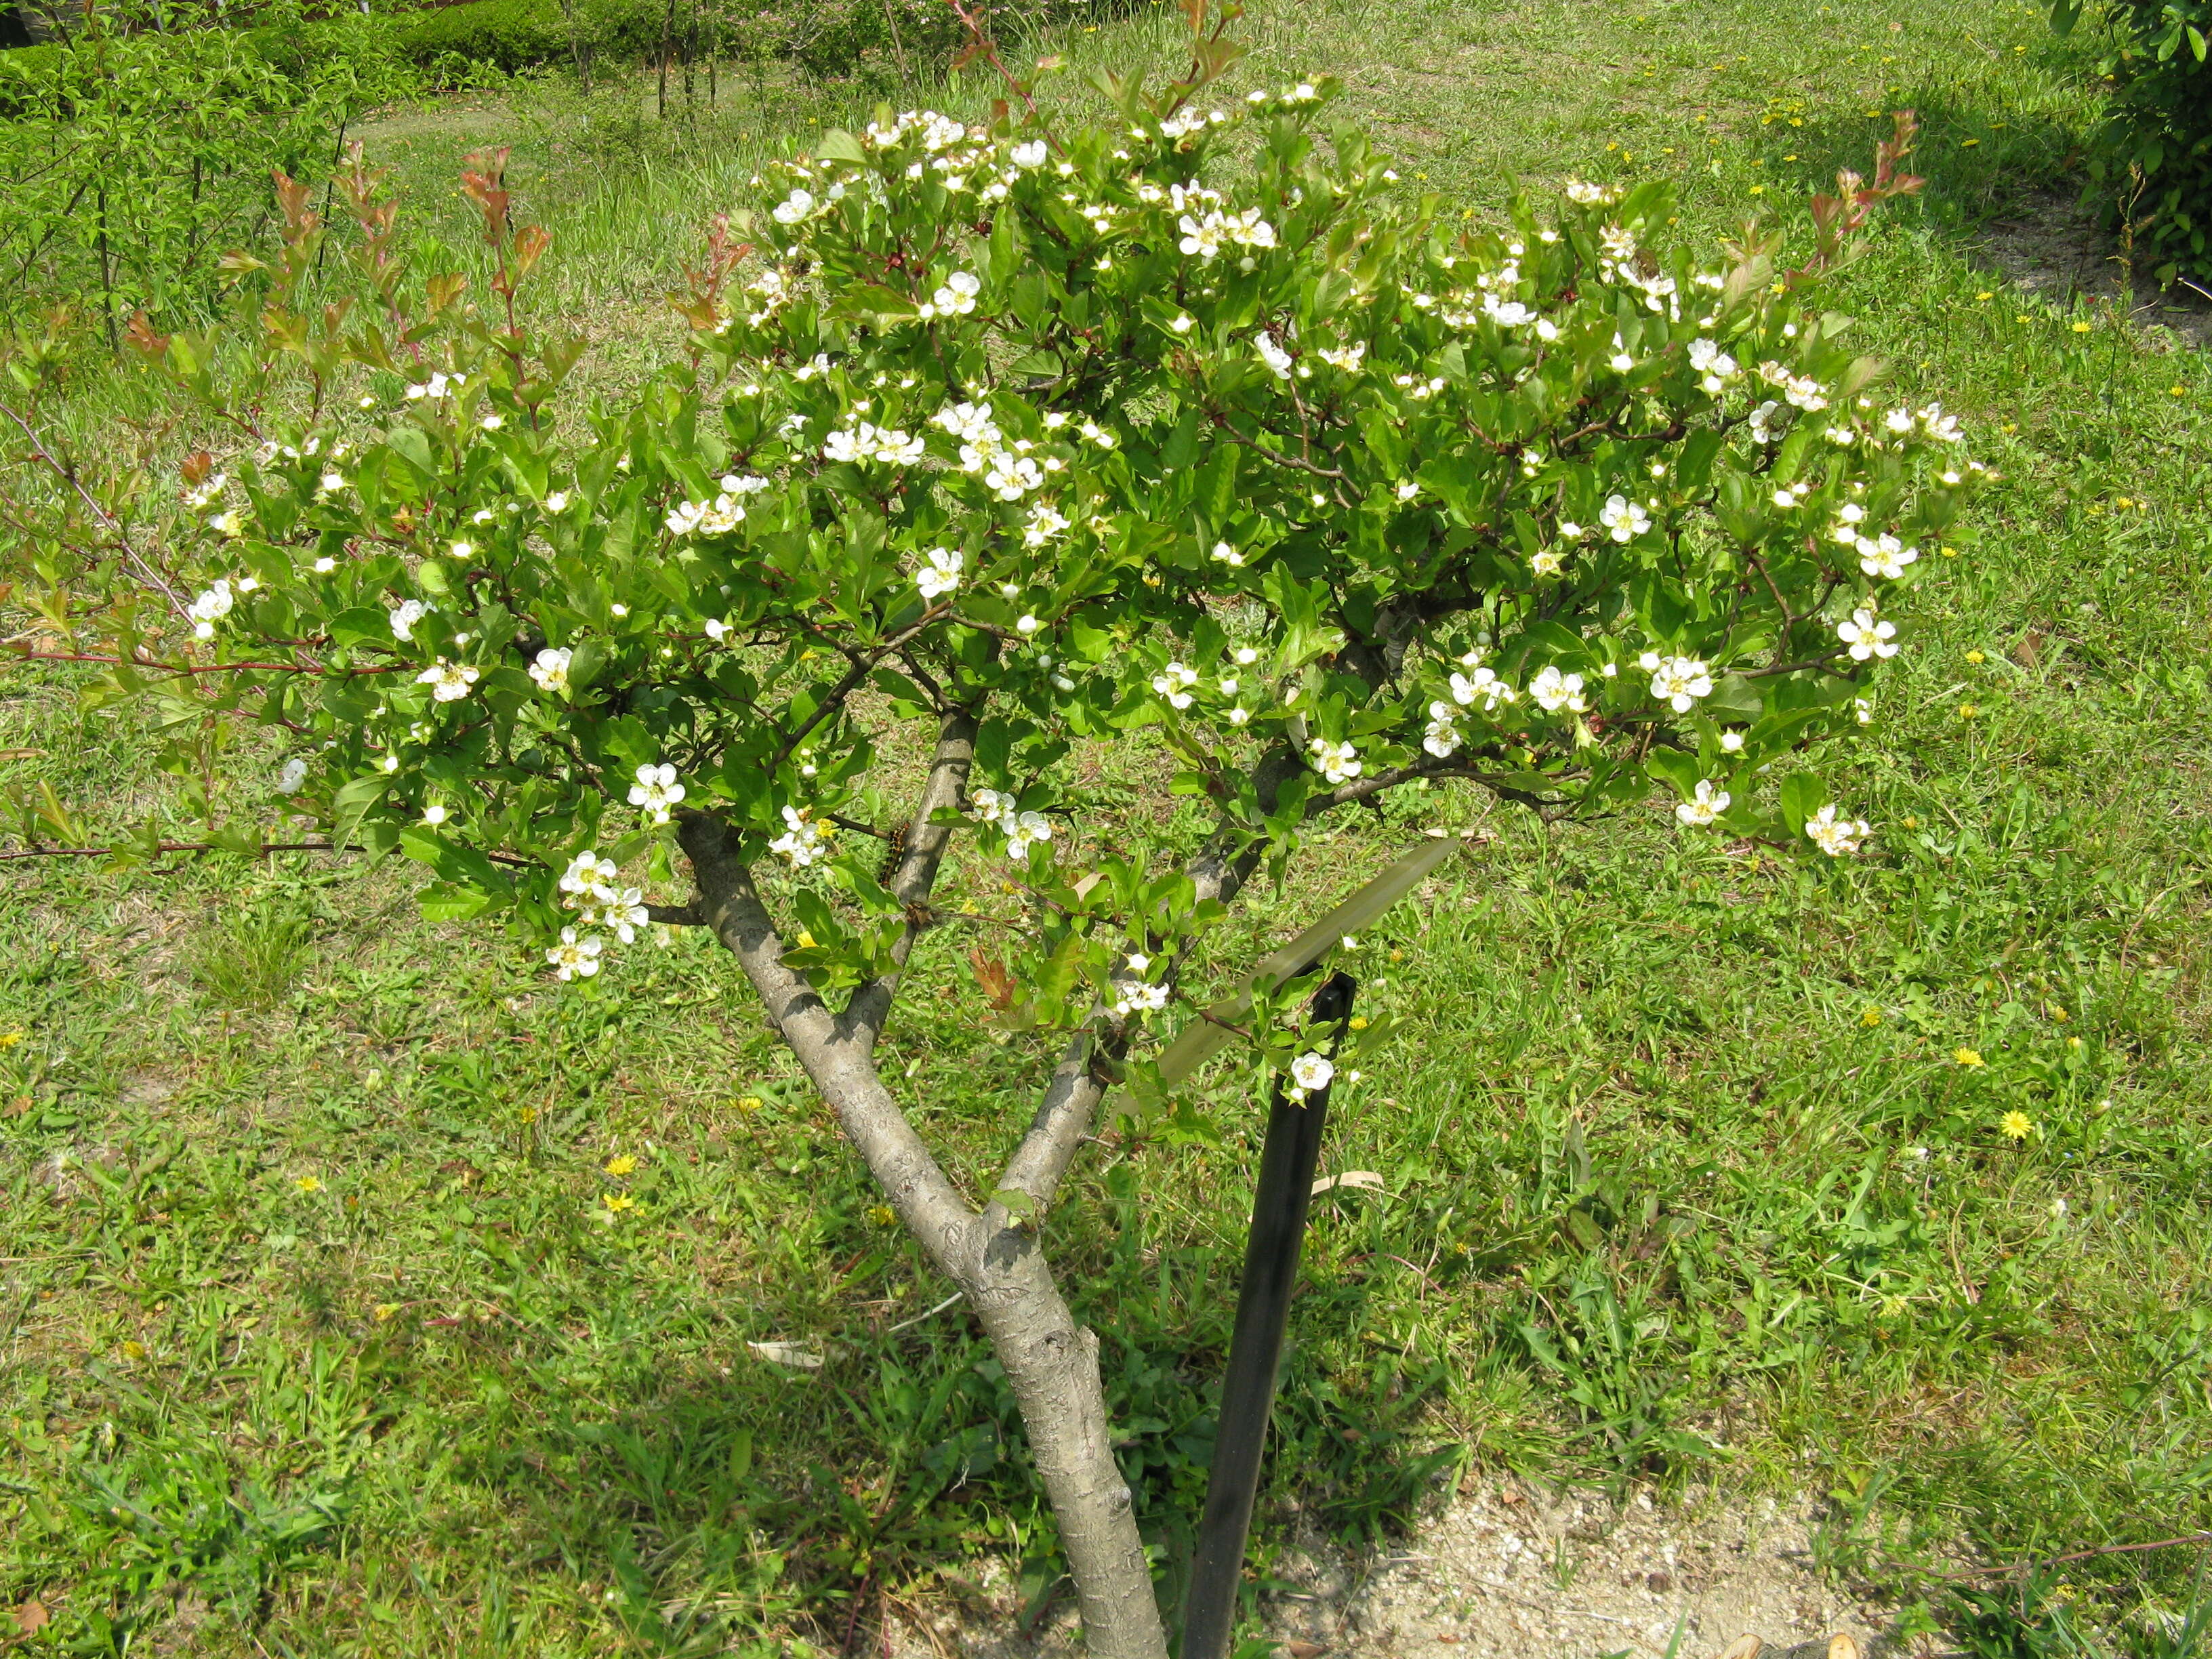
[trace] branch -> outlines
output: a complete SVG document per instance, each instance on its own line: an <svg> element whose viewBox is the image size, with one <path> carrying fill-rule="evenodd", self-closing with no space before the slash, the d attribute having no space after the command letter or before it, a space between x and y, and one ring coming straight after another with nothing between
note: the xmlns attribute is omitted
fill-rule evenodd
<svg viewBox="0 0 2212 1659"><path fill-rule="evenodd" d="M927 608L914 623L881 643L872 655L847 652L853 665L826 695L812 714L786 740L770 769L780 767L823 721L842 708L844 701L884 659L897 653L902 646L924 631L927 626L951 611L952 603L948 600Z"/></svg>
<svg viewBox="0 0 2212 1659"><path fill-rule="evenodd" d="M890 1012L902 968L927 921L926 908L951 839L952 825L933 822L939 810L958 807L973 762L975 740L981 720L973 709L955 709L945 716L931 767L906 833L904 852L885 886L908 910L908 925L890 950L895 969L857 988L840 1020L841 1030L856 1035L872 1050Z"/></svg>
<svg viewBox="0 0 2212 1659"><path fill-rule="evenodd" d="M41 460L62 479L115 538L128 564L133 567L138 580L165 597L180 619L187 616L189 610L181 598L131 544L125 528L87 491L73 473L52 453L33 428L14 409L0 404L0 409L31 443L33 458Z"/></svg>
<svg viewBox="0 0 2212 1659"><path fill-rule="evenodd" d="M1030 1127L1000 1178L995 1191L1025 1194L1038 1213L1048 1208L1060 1182L1088 1133L1097 1108L1111 1082L1114 1065L1126 1048L1126 1038L1115 1034L1097 1038L1085 1030L1072 1038L1046 1089ZM994 1198L984 1212L985 1226L995 1231L1011 1224L1012 1213Z"/></svg>
<svg viewBox="0 0 2212 1659"><path fill-rule="evenodd" d="M263 671L321 676L332 672L319 665L257 661L246 661L200 665L165 662L140 656L127 658L114 654L40 651L12 643L7 648L25 659L108 664L161 672L177 676L191 676L246 671ZM398 666L353 668L348 673L368 674L399 672Z"/></svg>
<svg viewBox="0 0 2212 1659"><path fill-rule="evenodd" d="M164 842L149 848L125 845L77 848L38 847L0 852L0 861L53 857L106 857L118 854L138 853L144 856L219 852L237 852L244 849L207 842L189 843ZM252 850L252 856L264 856L290 851L325 851L359 853L366 849L328 842L266 842Z"/></svg>
<svg viewBox="0 0 2212 1659"><path fill-rule="evenodd" d="M808 980L782 961L782 946L728 827L716 817L699 813L683 821L678 837L693 866L701 892L700 911L721 943L737 957L775 1030L799 1060L904 1222L941 1267L967 1285L972 1279L962 1257L962 1244L973 1235L975 1218L920 1139L877 1073L866 1040L842 1028Z"/></svg>
<svg viewBox="0 0 2212 1659"><path fill-rule="evenodd" d="M1323 467L1309 460L1290 456L1269 449L1224 426L1222 434L1234 442L1279 465L1334 480L1345 480L1347 476L1341 469Z"/></svg>
<svg viewBox="0 0 2212 1659"><path fill-rule="evenodd" d="M649 921L654 924L672 927L702 927L708 925L699 903L696 902L679 906L649 904L646 906Z"/></svg>

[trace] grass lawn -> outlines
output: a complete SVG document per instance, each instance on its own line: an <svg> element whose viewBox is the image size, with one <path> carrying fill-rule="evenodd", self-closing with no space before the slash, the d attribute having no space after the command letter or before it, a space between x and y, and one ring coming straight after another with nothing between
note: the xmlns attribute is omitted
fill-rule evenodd
<svg viewBox="0 0 2212 1659"><path fill-rule="evenodd" d="M1919 629L1839 787L1881 830L1864 860L1805 870L1679 836L1664 809L1550 832L1444 787L1328 832L1295 884L1249 901L1241 947L1256 956L1433 823L1490 836L1363 940L1363 1006L1405 1022L1382 1067L1340 1100L1324 1163L1381 1176L1318 1205L1262 1516L1261 1565L1297 1510L1357 1540L1407 1524L1453 1480L1493 1476L1829 1494L1823 1564L1958 1612L1917 1570L2154 1540L2212 1526L2212 519L2205 364L2093 308L2025 299L1974 261L1980 226L2056 183L2088 109L2077 48L2051 40L2036 7L1948 0L1528 0L1517 6L1317 0L1257 10L1234 89L1298 71L1340 73L1407 177L1485 214L1523 178L1676 176L1684 224L1718 236L1752 207L1784 216L1914 106L1929 183L1835 291L1899 391L1966 413L1976 455L2002 474L1923 586ZM70 860L9 865L0 896L0 1607L35 1601L52 1617L27 1651L404 1656L835 1651L855 1595L943 1603L1007 1562L1040 1601L1054 1590L1050 1534L987 1349L900 1235L716 946L684 933L607 996L559 994L491 935L419 920L406 871L297 860L119 876ZM468 221L448 181L471 145L514 142L522 213L554 230L551 290L591 335L601 385L632 377L677 331L655 309L711 210L738 204L757 156L856 112L843 93L729 78L723 107L683 131L636 125L635 86L590 112L550 94L478 98L374 125L417 222L461 249ZM1245 1075L1221 1073L1204 1093L1210 1131L1096 1146L1047 1224L1064 1284L1099 1328L1127 1467L1172 1578L1198 1510L1261 1115ZM986 1181L1028 1115L1047 1051L979 1031L967 963L949 945L922 963L898 1054L908 1094L955 1172ZM0 784L115 814L161 792L129 715L78 713L65 675L14 672L0 687ZM2036 1580L1998 1653L2156 1653L2162 1618L2191 1607L2199 1551L2098 1556ZM1075 65L1174 61L1175 25L1146 15L1055 42ZM88 375L66 415L82 438L145 409L143 390ZM830 1357L819 1371L775 1364L754 1345L794 1342Z"/></svg>

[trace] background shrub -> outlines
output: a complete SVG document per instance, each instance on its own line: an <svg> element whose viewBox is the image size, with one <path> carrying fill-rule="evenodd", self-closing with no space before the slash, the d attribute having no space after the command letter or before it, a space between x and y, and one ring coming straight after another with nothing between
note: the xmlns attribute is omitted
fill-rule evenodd
<svg viewBox="0 0 2212 1659"><path fill-rule="evenodd" d="M2106 0L2100 20L2111 43L2098 68L2112 88L2111 101L2091 146L2092 196L2114 226L2149 255L2158 282L2168 285L2181 276L2212 277L2212 66L2207 64L2208 33L2212 33L2212 0ZM2052 15L2062 33L2075 26L2083 8L2080 0L2058 0Z"/></svg>

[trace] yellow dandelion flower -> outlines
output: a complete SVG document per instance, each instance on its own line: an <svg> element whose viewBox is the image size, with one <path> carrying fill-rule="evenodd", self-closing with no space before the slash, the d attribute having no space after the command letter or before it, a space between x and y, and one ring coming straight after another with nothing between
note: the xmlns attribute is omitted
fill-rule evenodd
<svg viewBox="0 0 2212 1659"><path fill-rule="evenodd" d="M0 1033L0 1053L11 1049L23 1042L26 1034L19 1029Z"/></svg>
<svg viewBox="0 0 2212 1659"><path fill-rule="evenodd" d="M1349 1028L1354 1030L1360 1030L1367 1029L1370 1023L1365 1016L1355 1016L1349 1022Z"/></svg>
<svg viewBox="0 0 2212 1659"><path fill-rule="evenodd" d="M896 1224L898 1219L896 1211L889 1205L878 1204L870 1207L866 1212L867 1219L876 1225L881 1227L887 1227Z"/></svg>
<svg viewBox="0 0 2212 1659"><path fill-rule="evenodd" d="M635 1208L635 1200L627 1194L611 1194L603 1195L602 1201L611 1215L618 1216Z"/></svg>
<svg viewBox="0 0 2212 1659"><path fill-rule="evenodd" d="M1972 1069L1984 1067L1984 1062L1978 1051L1970 1048L1962 1047L1954 1050L1951 1057L1954 1064L1962 1068Z"/></svg>
<svg viewBox="0 0 2212 1659"><path fill-rule="evenodd" d="M611 1158L603 1167L607 1175L618 1177L629 1175L635 1170L637 1162L634 1155L624 1154Z"/></svg>
<svg viewBox="0 0 2212 1659"><path fill-rule="evenodd" d="M1860 1023L1864 1026L1870 1029L1881 1024L1883 1018L1882 1012L1878 1006L1869 1005L1863 1009L1860 1018Z"/></svg>
<svg viewBox="0 0 2212 1659"><path fill-rule="evenodd" d="M2025 1113L2013 1109L2003 1115L1997 1126L2000 1133L2015 1142L2023 1141L2033 1133L2035 1126Z"/></svg>
<svg viewBox="0 0 2212 1659"><path fill-rule="evenodd" d="M122 1342L120 1351L125 1358L134 1361L144 1359L148 1352L143 1345L133 1339Z"/></svg>
<svg viewBox="0 0 2212 1659"><path fill-rule="evenodd" d="M1985 654L1978 649L1971 649L1966 654L1966 659L1969 664L1978 665L1986 660Z"/></svg>
<svg viewBox="0 0 2212 1659"><path fill-rule="evenodd" d="M312 1175L307 1175L297 1178L295 1183L299 1191L304 1194L312 1194L322 1189L323 1184L319 1178Z"/></svg>
<svg viewBox="0 0 2212 1659"><path fill-rule="evenodd" d="M747 1095L738 1098L734 1103L738 1110L749 1113L757 1112L763 1109L763 1103L761 1097L756 1095Z"/></svg>
<svg viewBox="0 0 2212 1659"><path fill-rule="evenodd" d="M373 1310L374 1317L378 1323L388 1322L399 1311L401 1304L394 1303L386 1303L375 1305Z"/></svg>

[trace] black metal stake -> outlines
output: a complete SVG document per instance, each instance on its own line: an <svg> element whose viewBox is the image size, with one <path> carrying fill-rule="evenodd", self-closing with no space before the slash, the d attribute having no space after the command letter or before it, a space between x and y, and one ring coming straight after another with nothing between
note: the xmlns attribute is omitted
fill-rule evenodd
<svg viewBox="0 0 2212 1659"><path fill-rule="evenodd" d="M1303 1103L1290 1101L1279 1084L1273 1097L1256 1189L1206 1497L1187 1598L1181 1659L1225 1659L1237 1613L1241 1573L1328 1105L1328 1088L1312 1091ZM1313 1021L1334 1024L1340 1035L1351 1010L1355 981L1340 971L1323 985L1310 1004Z"/></svg>

